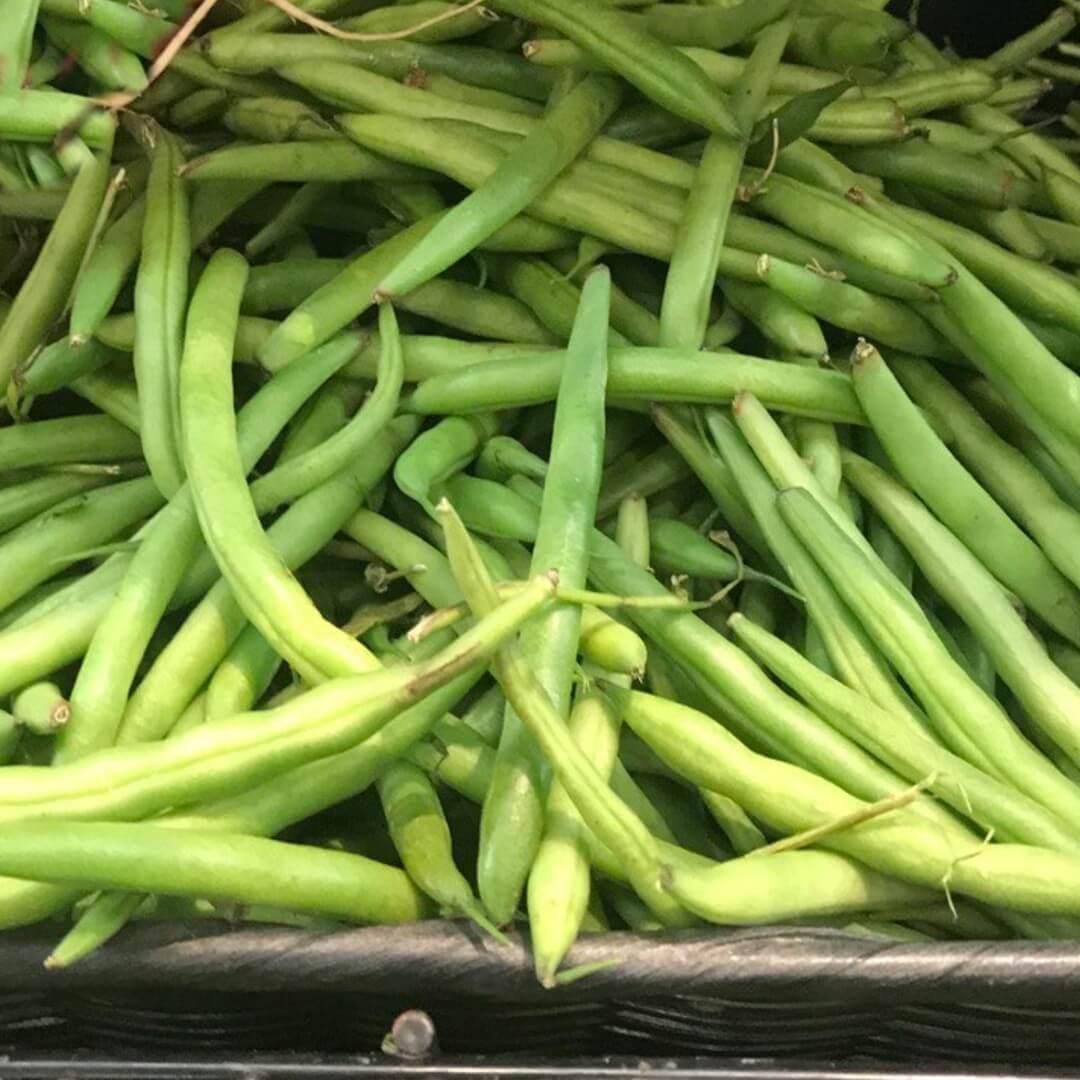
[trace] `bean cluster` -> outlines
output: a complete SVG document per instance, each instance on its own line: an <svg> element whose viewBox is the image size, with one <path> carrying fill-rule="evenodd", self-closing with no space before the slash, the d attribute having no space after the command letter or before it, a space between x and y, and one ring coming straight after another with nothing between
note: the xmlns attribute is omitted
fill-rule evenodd
<svg viewBox="0 0 1080 1080"><path fill-rule="evenodd" d="M724 4L631 0L296 0L23 1L0 25L0 546L0 914L0 928L67 918L50 965L67 966L103 946L133 918L240 918L313 927L461 916L496 939L526 918L538 977L547 987L581 976L570 951L580 933L797 921L906 940L1076 936L1080 916L1080 115L1038 112L1053 83L1078 82L1075 0L988 57L958 60L872 0L751 0Z"/></svg>

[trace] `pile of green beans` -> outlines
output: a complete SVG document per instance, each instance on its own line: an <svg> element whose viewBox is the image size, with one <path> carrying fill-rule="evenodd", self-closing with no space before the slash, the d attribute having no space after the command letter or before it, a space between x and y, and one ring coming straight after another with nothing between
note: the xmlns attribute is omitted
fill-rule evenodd
<svg viewBox="0 0 1080 1080"><path fill-rule="evenodd" d="M1034 124L1047 76L1080 82L1071 3L988 57L955 58L872 0L744 0L717 5L605 0L492 0L484 7L418 2L297 0L297 21L271 3L221 4L199 26L185 25L185 5L31 0L0 31L0 700L0 928L66 920L49 965L73 965L175 896L208 914L326 928L444 917L475 923L498 949L525 918L538 980L547 988L577 977L572 946L582 933L795 921L908 940L1080 935L1080 174L1074 116ZM184 45L153 63L176 33Z"/></svg>

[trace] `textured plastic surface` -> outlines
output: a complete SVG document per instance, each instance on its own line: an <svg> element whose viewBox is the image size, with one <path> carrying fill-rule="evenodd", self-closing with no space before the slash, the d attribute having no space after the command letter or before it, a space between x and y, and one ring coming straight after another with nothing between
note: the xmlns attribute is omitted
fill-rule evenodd
<svg viewBox="0 0 1080 1080"><path fill-rule="evenodd" d="M900 1065L927 1061L997 1067L1010 1063L1056 1070L1080 1065L1080 943L902 944L808 929L687 932L661 936L609 935L581 941L570 958L573 963L619 958L618 965L557 991L543 991L536 983L525 941L498 948L463 924L434 922L398 928L359 929L318 935L288 929L145 925L133 927L95 957L66 971L48 972L41 965L53 939L38 933L0 937L0 987L20 986L20 994L0 995L0 1045L11 1049L0 1076L72 1076L70 1052L81 1051L75 1075L112 1075L83 1068L140 1066L126 1076L165 1076L168 1063L196 1069L184 1076L236 1075L206 1070L253 1056L317 1052L330 1057L305 1060L314 1072L270 1073L252 1065L247 1075L372 1076L387 1062L346 1056L376 1052L397 1014L412 1007L427 1010L435 1024L444 1072L424 1073L400 1064L398 1075L538 1075L491 1070L536 1065L551 1075L622 1075L573 1073L575 1059L590 1059L592 1068L606 1055L629 1055L668 1076L678 1076L683 1060L707 1055L716 1063L754 1059L760 1075L784 1075L813 1061ZM457 1061L461 1055L496 1055L496 1061Z"/></svg>

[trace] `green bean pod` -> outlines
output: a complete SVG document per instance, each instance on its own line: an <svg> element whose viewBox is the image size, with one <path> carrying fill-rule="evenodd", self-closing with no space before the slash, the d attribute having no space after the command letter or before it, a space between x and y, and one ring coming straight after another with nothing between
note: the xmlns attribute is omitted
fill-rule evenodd
<svg viewBox="0 0 1080 1080"><path fill-rule="evenodd" d="M764 254L757 263L759 277L767 285L814 315L834 325L863 334L876 341L922 356L948 357L952 350L925 321L900 302L864 291L859 287Z"/></svg>
<svg viewBox="0 0 1080 1080"><path fill-rule="evenodd" d="M948 449L908 397L873 346L862 344L855 349L852 381L893 466L944 522L1004 584L1014 591L1034 612L1070 641L1080 641L1080 596L1037 546L1013 521Z"/></svg>
<svg viewBox="0 0 1080 1080"><path fill-rule="evenodd" d="M79 170L64 201L63 206L32 268L16 294L9 312L0 325L0 392L5 392L17 368L26 364L31 354L45 339L54 322L64 310L89 243L103 202L108 181L112 134L111 126L105 139L105 148Z"/></svg>
<svg viewBox="0 0 1080 1080"><path fill-rule="evenodd" d="M638 818L606 787L595 769L579 751L547 694L540 687L515 645L496 655L495 673L517 715L528 725L531 733L585 821L624 866L636 890L665 924L684 925L688 919L679 906L663 895L659 873L659 852L655 841ZM496 595L479 555L452 509L445 503L440 509L447 537L450 562L472 608L489 611Z"/></svg>
<svg viewBox="0 0 1080 1080"><path fill-rule="evenodd" d="M1076 717L1080 700L1078 687L1049 660L1045 649L1015 610L1004 591L964 545L943 527L911 494L871 463L851 454L845 455L845 471L913 556L925 576L944 599L953 607L988 651L999 674L1007 682L1029 714L1073 760L1080 751Z"/></svg>
<svg viewBox="0 0 1080 1080"><path fill-rule="evenodd" d="M622 76L645 95L678 116L699 124L707 130L735 137L740 132L725 97L693 62L634 23L620 12L599 3L590 3L585 11L565 0L540 4L534 0L498 0L495 7L516 17L530 20L558 31Z"/></svg>
<svg viewBox="0 0 1080 1080"><path fill-rule="evenodd" d="M892 735L890 715L820 671L774 635L737 614L729 622L738 642L814 709L914 784L930 778L928 789L958 813L1007 840L1034 844L1062 851L1077 851L1080 834L1043 806L998 779L979 770L926 736L898 739Z"/></svg>
<svg viewBox="0 0 1080 1080"><path fill-rule="evenodd" d="M740 390L750 390L770 407L808 417L858 424L865 422L847 377L837 372L795 368L754 357L730 353L718 355L684 350L615 347L610 352L608 389L611 399L695 403L720 403L731 400ZM494 361L426 380L404 399L403 408L420 414L471 413L490 408L529 405L555 400L564 353L555 352L536 358L526 371L505 361Z"/></svg>
<svg viewBox="0 0 1080 1080"><path fill-rule="evenodd" d="M486 924L486 918L467 881L454 864L449 826L435 789L422 770L410 763L399 761L391 764L377 780L377 788L392 840L411 880L447 913L475 918Z"/></svg>
<svg viewBox="0 0 1080 1080"><path fill-rule="evenodd" d="M101 321L109 314L128 276L137 263L141 252L146 210L146 196L139 196L126 211L107 228L88 260L77 282L72 299L69 333L77 342L93 335Z"/></svg>
<svg viewBox="0 0 1080 1080"><path fill-rule="evenodd" d="M603 400L607 371L608 273L597 269L588 278L568 350L576 362L567 364L559 392L545 494L532 556L532 572L556 570L566 587L583 588L585 581L584 537L594 518L602 464ZM503 726L492 785L485 799L481 822L478 882L481 899L494 920L501 925L512 917L542 838L545 779L532 737L520 718L508 708ZM570 679L580 633L580 610L562 606L530 628L523 639L538 680L558 713L568 714Z"/></svg>
<svg viewBox="0 0 1080 1080"><path fill-rule="evenodd" d="M1033 846L973 843L962 833L948 833L929 826L914 808L902 808L823 838L821 846L851 856L881 872L923 887L940 890L947 881L950 890L996 905L1049 914L1073 914L1077 909L1071 877L1077 856ZM646 695L613 691L625 721L684 775L702 785L734 799L758 819L786 833L796 833L869 808L869 804L847 795L834 785L802 769L755 754L710 719L690 709Z"/></svg>
<svg viewBox="0 0 1080 1080"><path fill-rule="evenodd" d="M777 499L782 513L838 591L913 690L943 740L959 755L994 775L1008 779L1017 788L1059 815L1067 823L1076 822L1078 799L1075 787L1020 735L999 706L974 683L948 653L917 604L887 571L874 567L837 528L808 492L791 488Z"/></svg>
<svg viewBox="0 0 1080 1080"><path fill-rule="evenodd" d="M152 161L143 228L143 250L135 285L136 334L134 356L142 419L143 451L154 479L165 496L170 498L184 481L179 442L178 384L191 243L187 194L177 172L182 159L177 142L160 128L145 128Z"/></svg>

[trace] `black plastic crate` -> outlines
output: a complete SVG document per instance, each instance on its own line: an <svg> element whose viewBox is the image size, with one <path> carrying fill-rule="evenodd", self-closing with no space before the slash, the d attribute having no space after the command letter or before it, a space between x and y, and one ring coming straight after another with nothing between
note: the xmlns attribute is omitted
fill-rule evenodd
<svg viewBox="0 0 1080 1080"><path fill-rule="evenodd" d="M245 1076L618 1076L655 1070L669 1076L914 1075L933 1065L1016 1073L1019 1063L1044 1075L1080 1075L1080 943L1040 942L907 944L814 929L706 930L650 936L612 934L580 941L569 963L618 959L618 964L562 989L544 991L535 980L526 941L501 948L462 923L431 922L396 928L358 929L318 935L291 929L145 925L131 928L100 953L67 971L50 972L41 967L52 941L38 931L0 938L0 986L20 989L0 997L0 1046L8 1049L0 1076L234 1076L239 1068ZM433 1019L438 1041L426 1061L408 1062L376 1054L396 1015L421 1008Z"/></svg>

